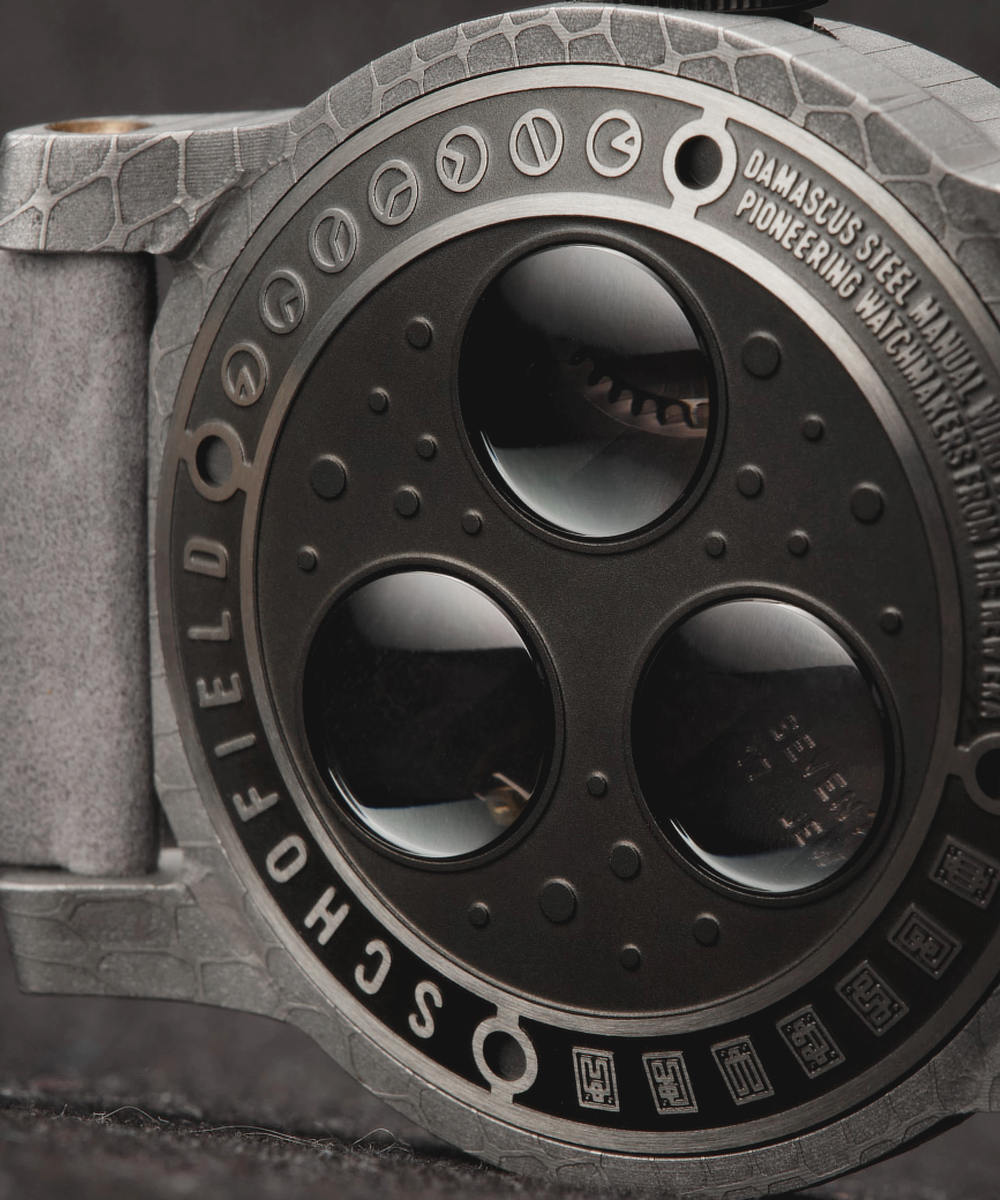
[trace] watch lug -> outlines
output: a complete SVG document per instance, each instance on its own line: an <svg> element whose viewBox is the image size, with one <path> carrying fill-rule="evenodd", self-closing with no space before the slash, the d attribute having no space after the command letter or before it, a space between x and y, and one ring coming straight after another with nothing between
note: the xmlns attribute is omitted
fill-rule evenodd
<svg viewBox="0 0 1000 1200"><path fill-rule="evenodd" d="M83 119L19 129L6 135L0 148L0 246L11 250L92 252L167 253L177 248L230 189L246 185L287 156L291 124L297 110L259 112Z"/></svg>
<svg viewBox="0 0 1000 1200"><path fill-rule="evenodd" d="M198 1002L275 1016L279 1005L276 988L266 965L260 936L212 871L176 849L162 852L156 873L131 879L89 878L58 871L6 870L0 873L0 904L21 989L33 993L118 996Z"/></svg>

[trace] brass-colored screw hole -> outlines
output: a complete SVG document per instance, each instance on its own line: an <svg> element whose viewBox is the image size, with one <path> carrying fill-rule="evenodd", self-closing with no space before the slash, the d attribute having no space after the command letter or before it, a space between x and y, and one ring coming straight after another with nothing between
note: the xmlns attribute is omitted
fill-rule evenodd
<svg viewBox="0 0 1000 1200"><path fill-rule="evenodd" d="M52 123L47 126L49 130L62 133L81 134L104 134L111 135L135 132L149 127L149 122L119 119L77 119Z"/></svg>

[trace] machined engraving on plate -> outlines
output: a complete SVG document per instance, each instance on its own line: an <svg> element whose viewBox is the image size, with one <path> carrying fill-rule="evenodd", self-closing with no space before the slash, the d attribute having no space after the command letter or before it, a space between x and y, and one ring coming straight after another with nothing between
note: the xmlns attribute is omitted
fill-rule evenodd
<svg viewBox="0 0 1000 1200"><path fill-rule="evenodd" d="M419 198L419 183L413 167L407 162L400 159L394 159L385 163L372 174L369 186L369 205L372 213L383 225L398 226L408 221L416 210Z"/></svg>
<svg viewBox="0 0 1000 1200"><path fill-rule="evenodd" d="M619 1112L620 1106L617 1077L613 1053L585 1048L573 1048L573 1062L578 1102L581 1108L597 1109L609 1112Z"/></svg>
<svg viewBox="0 0 1000 1200"><path fill-rule="evenodd" d="M763 1100L774 1095L774 1091L759 1055L749 1037L744 1036L712 1046L712 1055L734 1103L741 1106Z"/></svg>
<svg viewBox="0 0 1000 1200"><path fill-rule="evenodd" d="M240 342L231 348L224 359L221 372L224 391L231 401L241 407L249 407L261 399L268 383L268 363L263 351L253 342Z"/></svg>
<svg viewBox="0 0 1000 1200"><path fill-rule="evenodd" d="M450 191L460 194L470 192L482 182L489 165L489 153L487 143L481 132L472 126L465 125L457 127L444 136L439 145L436 156L436 167L439 179Z"/></svg>
<svg viewBox="0 0 1000 1200"><path fill-rule="evenodd" d="M940 979L961 950L961 943L943 929L915 905L910 905L889 939L898 950L933 978Z"/></svg>
<svg viewBox="0 0 1000 1200"><path fill-rule="evenodd" d="M808 1078L816 1078L846 1061L843 1054L813 1008L808 1006L780 1021L777 1028L779 1032Z"/></svg>
<svg viewBox="0 0 1000 1200"><path fill-rule="evenodd" d="M643 1063L656 1111L663 1116L698 1113L698 1107L683 1053L679 1052L652 1052L643 1055Z"/></svg>
<svg viewBox="0 0 1000 1200"><path fill-rule="evenodd" d="M907 1014L908 1008L868 962L864 962L840 983L837 990L848 1005L876 1036L882 1036Z"/></svg>
<svg viewBox="0 0 1000 1200"><path fill-rule="evenodd" d="M351 265L356 255L358 244L358 232L356 220L343 208L329 208L320 213L313 221L309 236L309 250L312 261L322 271L335 274L341 272Z"/></svg>
<svg viewBox="0 0 1000 1200"><path fill-rule="evenodd" d="M307 308L307 292L305 283L295 271L285 268L273 272L261 288L259 299L259 310L261 318L267 328L275 334L286 335L295 330L304 318Z"/></svg>
<svg viewBox="0 0 1000 1200"><path fill-rule="evenodd" d="M625 110L616 109L605 113L594 122L588 134L586 150L589 164L600 175L606 178L619 178L631 170L639 160L642 151L643 141L642 129L634 116Z"/></svg>
<svg viewBox="0 0 1000 1200"><path fill-rule="evenodd" d="M548 110L534 109L524 114L515 124L509 137L509 151L514 166L524 175L531 177L540 177L551 171L559 161L563 152L565 135L558 117Z"/></svg>
<svg viewBox="0 0 1000 1200"><path fill-rule="evenodd" d="M931 878L935 883L979 908L985 909L989 907L1000 885L1000 865L981 853L972 849L953 839L949 839L944 846L932 871Z"/></svg>

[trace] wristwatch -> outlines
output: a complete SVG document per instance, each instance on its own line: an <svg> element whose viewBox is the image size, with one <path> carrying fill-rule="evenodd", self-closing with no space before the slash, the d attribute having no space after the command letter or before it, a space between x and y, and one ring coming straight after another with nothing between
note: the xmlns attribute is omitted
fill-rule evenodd
<svg viewBox="0 0 1000 1200"><path fill-rule="evenodd" d="M807 4L710 0L669 5L567 3L487 18L423 38L355 73L302 110L75 120L8 133L0 153L0 580L0 906L25 991L176 998L266 1014L298 1026L376 1094L436 1135L497 1166L571 1183L654 1187L667 1196L735 1198L790 1191L860 1166L996 1102L1000 861L1000 90L924 50L814 14Z"/></svg>

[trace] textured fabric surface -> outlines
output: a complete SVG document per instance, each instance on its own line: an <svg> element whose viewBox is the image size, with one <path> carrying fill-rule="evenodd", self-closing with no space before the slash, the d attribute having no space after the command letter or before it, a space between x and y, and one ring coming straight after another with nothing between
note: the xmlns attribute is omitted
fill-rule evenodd
<svg viewBox="0 0 1000 1200"><path fill-rule="evenodd" d="M135 872L147 868L152 848L146 600L145 481L146 366L151 303L148 270L142 259L0 254L0 660L0 863L51 864L90 874Z"/></svg>
<svg viewBox="0 0 1000 1200"><path fill-rule="evenodd" d="M204 1197L214 1200L267 1200L420 1196L489 1199L494 1197L549 1196L573 1200L601 1193L546 1186L485 1167L441 1144L380 1103L340 1071L304 1034L265 1018L195 1006L143 1001L25 997L16 990L4 943L0 943L0 1200L35 1200ZM889 1162L805 1193L811 1200L995 1200L995 1117L981 1117Z"/></svg>

